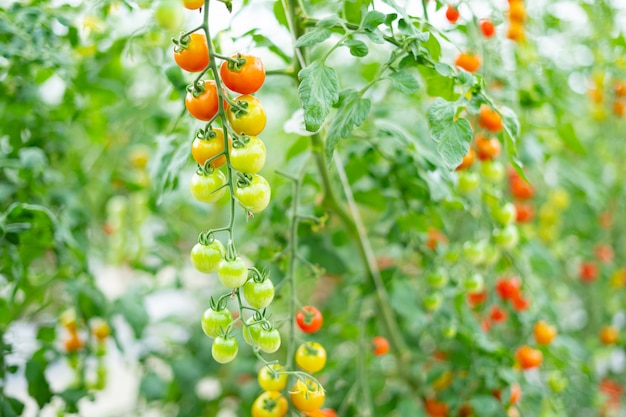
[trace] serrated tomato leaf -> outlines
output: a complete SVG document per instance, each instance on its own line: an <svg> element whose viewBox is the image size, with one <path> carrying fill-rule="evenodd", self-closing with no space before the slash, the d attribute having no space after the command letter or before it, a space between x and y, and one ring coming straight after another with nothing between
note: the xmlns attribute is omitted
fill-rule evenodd
<svg viewBox="0 0 626 417"><path fill-rule="evenodd" d="M305 126L308 131L314 132L318 131L326 118L332 105L337 102L339 95L339 88L337 75L334 69L327 67L320 61L315 61L308 67L301 70L298 75L300 80L300 84L298 88L299 95L304 111Z"/></svg>
<svg viewBox="0 0 626 417"><path fill-rule="evenodd" d="M436 98L429 111L428 117L432 138L437 144L437 149L442 158L445 165L448 169L452 170L461 163L463 157L467 154L472 137L472 129L469 121L463 118L454 119L458 108L457 102L448 102L441 98Z"/></svg>
<svg viewBox="0 0 626 417"><path fill-rule="evenodd" d="M340 95L338 109L331 122L328 131L325 147L326 154L329 160L331 158L337 143L339 139L348 137L356 126L360 126L369 114L371 106L371 100L362 98L356 90L351 89L349 90L343 90Z"/></svg>

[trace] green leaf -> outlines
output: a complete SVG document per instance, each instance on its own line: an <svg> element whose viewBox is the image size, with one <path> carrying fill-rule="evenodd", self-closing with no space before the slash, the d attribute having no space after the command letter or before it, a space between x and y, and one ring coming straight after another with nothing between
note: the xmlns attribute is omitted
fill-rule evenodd
<svg viewBox="0 0 626 417"><path fill-rule="evenodd" d="M343 24L343 20L336 16L330 16L330 17L323 19L322 19L317 23L317 27L330 29L332 28L339 27Z"/></svg>
<svg viewBox="0 0 626 417"><path fill-rule="evenodd" d="M326 28L318 27L305 34L298 39L295 45L298 48L312 46L322 42L328 39L332 35L332 31Z"/></svg>
<svg viewBox="0 0 626 417"><path fill-rule="evenodd" d="M423 417L425 416L424 412L423 407L419 407L417 401L413 398L404 398L399 401L397 408L400 417Z"/></svg>
<svg viewBox="0 0 626 417"><path fill-rule="evenodd" d="M383 13L376 11L369 11L364 18L363 21L362 27L368 30L373 30L385 22L386 17Z"/></svg>
<svg viewBox="0 0 626 417"><path fill-rule="evenodd" d="M90 394L86 389L80 388L69 388L57 394L64 400L67 408L67 412L72 413L78 413L79 410L78 405L79 401L84 398L88 398L93 399L93 395Z"/></svg>
<svg viewBox="0 0 626 417"><path fill-rule="evenodd" d="M469 402L471 407L473 408L475 414L482 417L497 416L502 415L503 411L498 401L495 397L488 395L478 395L471 398Z"/></svg>
<svg viewBox="0 0 626 417"><path fill-rule="evenodd" d="M24 404L20 401L14 398L6 396L0 396L0 409L3 413L0 413L3 417L17 417L23 415L24 408Z"/></svg>
<svg viewBox="0 0 626 417"><path fill-rule="evenodd" d="M340 95L338 109L329 127L325 145L326 155L330 161L336 145L339 139L348 137L356 126L360 126L367 117L370 111L371 103L370 99L363 99L356 90L343 90Z"/></svg>
<svg viewBox="0 0 626 417"><path fill-rule="evenodd" d="M444 76L434 69L433 69L420 65L418 69L423 79L426 89L427 94L432 97L440 97L450 101L455 100L458 95L454 92L455 82L453 77Z"/></svg>
<svg viewBox="0 0 626 417"><path fill-rule="evenodd" d="M39 349L26 364L25 371L25 376L28 382L28 393L37 403L40 409L51 400L52 394L48 382L45 377L45 370L49 362L45 358L45 350Z"/></svg>
<svg viewBox="0 0 626 417"><path fill-rule="evenodd" d="M579 154L586 154L586 150L584 146L578 137L576 131L571 123L566 123L558 122L557 125L557 131L560 138L565 145L571 150Z"/></svg>
<svg viewBox="0 0 626 417"><path fill-rule="evenodd" d="M373 0L344 0L343 9L345 19L349 22L355 24L360 24L362 19L362 12L368 8L372 1Z"/></svg>
<svg viewBox="0 0 626 417"><path fill-rule="evenodd" d="M155 401L164 398L166 393L167 385L158 375L153 372L147 372L142 379L140 385L140 391L143 397L148 401Z"/></svg>
<svg viewBox="0 0 626 417"><path fill-rule="evenodd" d="M183 100L186 95L187 81L183 75L182 70L176 65L172 65L165 70L165 74L174 89Z"/></svg>
<svg viewBox="0 0 626 417"><path fill-rule="evenodd" d="M318 131L328 115L331 107L339 98L339 88L337 75L334 69L326 67L321 61L315 61L308 67L301 70L298 75L300 80L298 91L305 114L304 115L306 130L313 132Z"/></svg>
<svg viewBox="0 0 626 417"><path fill-rule="evenodd" d="M284 9L282 0L277 0L274 4L273 9L274 15L276 18L279 24L286 28L289 28L288 22L285 11Z"/></svg>
<svg viewBox="0 0 626 417"><path fill-rule="evenodd" d="M410 74L406 72L402 71L398 71L390 74L389 77L393 83L396 88L405 94L411 94L416 92L419 88L419 84L417 80Z"/></svg>
<svg viewBox="0 0 626 417"><path fill-rule="evenodd" d="M432 138L438 144L437 149L442 158L444 163L448 169L452 170L461 163L463 157L467 154L472 137L472 129L469 121L463 118L454 119L458 108L458 104L454 102L450 103L441 98L437 98L430 107L428 117Z"/></svg>
<svg viewBox="0 0 626 417"><path fill-rule="evenodd" d="M503 126L507 133L512 137L514 141L520 134L520 124L516 114L513 110L505 106L502 106L498 109L503 119Z"/></svg>
<svg viewBox="0 0 626 417"><path fill-rule="evenodd" d="M48 327L44 326L45 327L40 327L37 333L37 340L44 342L50 343L54 341L56 337L56 329L53 325Z"/></svg>
<svg viewBox="0 0 626 417"><path fill-rule="evenodd" d="M176 187L181 170L185 165L189 159L189 146L187 141L181 140L185 138L181 136L161 136L156 138L157 148L153 159L156 163L149 165L151 176L158 195L157 201L157 205L160 204L167 193Z"/></svg>
<svg viewBox="0 0 626 417"><path fill-rule="evenodd" d="M367 45L363 42L359 40L349 39L344 42L344 45L348 47L352 56L358 57L362 57L366 56L369 52Z"/></svg>
<svg viewBox="0 0 626 417"><path fill-rule="evenodd" d="M132 328L136 338L140 338L144 329L149 322L149 318L143 300L143 295L140 294L139 291L135 290L127 293L120 298L115 303L115 310L121 314Z"/></svg>
<svg viewBox="0 0 626 417"><path fill-rule="evenodd" d="M3 298L0 298L0 328L5 328L6 325L11 321L12 317L11 311L7 300Z"/></svg>

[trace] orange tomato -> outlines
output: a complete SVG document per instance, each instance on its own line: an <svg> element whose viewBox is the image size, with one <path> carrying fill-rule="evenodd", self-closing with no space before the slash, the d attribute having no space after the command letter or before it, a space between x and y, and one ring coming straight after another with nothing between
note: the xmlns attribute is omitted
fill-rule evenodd
<svg viewBox="0 0 626 417"><path fill-rule="evenodd" d="M594 251L595 255L598 259L599 260L604 263L608 263L612 262L614 255L613 249L609 246L607 245L599 244L595 247Z"/></svg>
<svg viewBox="0 0 626 417"><path fill-rule="evenodd" d="M614 85L614 92L616 96L621 97L626 96L626 82L624 81L617 81Z"/></svg>
<svg viewBox="0 0 626 417"><path fill-rule="evenodd" d="M445 235L440 231L436 229L432 228L428 230L428 235L426 245L429 249L435 250L439 243L447 243L447 239Z"/></svg>
<svg viewBox="0 0 626 417"><path fill-rule="evenodd" d="M175 48L174 57L175 61L181 69L190 72L198 72L204 70L207 66L209 62L209 56L207 40L205 35L200 33L193 33L187 38L188 42L183 46L176 46Z"/></svg>
<svg viewBox="0 0 626 417"><path fill-rule="evenodd" d="M524 311L528 309L530 303L529 302L522 294L518 293L511 298L511 301L514 309L518 312Z"/></svg>
<svg viewBox="0 0 626 417"><path fill-rule="evenodd" d="M522 391L521 387L518 383L514 383L513 385L512 383L510 390L509 405L514 405L518 404L521 399L522 395Z"/></svg>
<svg viewBox="0 0 626 417"><path fill-rule="evenodd" d="M463 170L468 168L473 165L475 158L476 153L474 149L470 147L468 152L463 158L461 164L457 166L456 170Z"/></svg>
<svg viewBox="0 0 626 417"><path fill-rule="evenodd" d="M475 143L478 157L481 161L490 160L494 159L500 154L501 150L501 145L497 138L488 138L481 135L477 135L475 139Z"/></svg>
<svg viewBox="0 0 626 417"><path fill-rule="evenodd" d="M524 4L521 0L516 2L511 2L509 8L509 17L512 22L516 22L523 23L526 18L526 12Z"/></svg>
<svg viewBox="0 0 626 417"><path fill-rule="evenodd" d="M203 91L195 96L192 92L187 92L185 103L187 109L192 116L203 121L209 121L214 117L218 110L218 93L215 81L211 80L205 80Z"/></svg>
<svg viewBox="0 0 626 417"><path fill-rule="evenodd" d="M588 90L588 94L592 102L598 104L602 103L603 99L603 93L601 89L597 87L594 87Z"/></svg>
<svg viewBox="0 0 626 417"><path fill-rule="evenodd" d="M468 303L471 307L475 307L482 304L486 301L487 297L487 291L480 291L478 292L471 292L467 294L467 299Z"/></svg>
<svg viewBox="0 0 626 417"><path fill-rule="evenodd" d="M593 262L587 261L583 261L579 267L579 276L582 281L587 283L595 281L597 279L599 272L597 264Z"/></svg>
<svg viewBox="0 0 626 417"><path fill-rule="evenodd" d="M601 342L606 345L610 345L614 344L618 341L619 337L619 330L615 326L607 325L602 327L600 331L599 336Z"/></svg>
<svg viewBox="0 0 626 417"><path fill-rule="evenodd" d="M535 325L533 331L534 336L537 344L542 345L549 345L556 336L557 334L557 330L555 326L551 325L544 321L540 320Z"/></svg>
<svg viewBox="0 0 626 417"><path fill-rule="evenodd" d="M471 73L472 73L478 70L481 64L480 58L478 56L466 53L460 53L457 57L455 61L455 66L462 68Z"/></svg>
<svg viewBox="0 0 626 417"><path fill-rule="evenodd" d="M78 351L84 347L85 345L84 341L79 338L76 334L71 334L69 338L64 341L64 345L65 351L69 353L73 353Z"/></svg>
<svg viewBox="0 0 626 417"><path fill-rule="evenodd" d="M426 412L429 417L446 417L448 414L448 407L446 403L440 402L436 399L431 397L424 400L424 407Z"/></svg>
<svg viewBox="0 0 626 417"><path fill-rule="evenodd" d="M511 21L510 25L507 32L507 38L516 42L520 42L524 40L525 38L525 33L524 28L522 24L516 21Z"/></svg>
<svg viewBox="0 0 626 417"><path fill-rule="evenodd" d="M543 356L542 352L527 345L523 345L517 349L515 353L515 357L520 366L525 370L534 368L540 366L543 360Z"/></svg>
<svg viewBox="0 0 626 417"><path fill-rule="evenodd" d="M533 204L516 201L514 203L516 210L516 219L518 223L526 223L532 221L534 214L534 209Z"/></svg>
<svg viewBox="0 0 626 417"><path fill-rule="evenodd" d="M488 105L484 104L480 106L479 114L479 118L478 122L479 126L493 133L499 133L502 129L502 119L499 113L488 106Z"/></svg>
<svg viewBox="0 0 626 417"><path fill-rule="evenodd" d="M485 38L490 38L494 36L495 32L495 27L493 23L488 19L482 19L479 23L480 28L482 33Z"/></svg>
<svg viewBox="0 0 626 417"><path fill-rule="evenodd" d="M373 349L374 355L379 356L385 355L389 351L390 347L390 345L388 341L385 337L379 336L375 336L372 340Z"/></svg>
<svg viewBox="0 0 626 417"><path fill-rule="evenodd" d="M214 127L212 130L215 136L208 138L200 138L196 137L192 143L192 157L199 165L204 166L206 161L214 157L224 151L224 131L220 128ZM222 166L226 163L226 155L221 155L211 161L210 166L211 168L216 169ZM232 142L229 136L229 144Z"/></svg>
<svg viewBox="0 0 626 417"><path fill-rule="evenodd" d="M204 0L183 0L183 3L184 7L191 10L195 10L200 8L204 6Z"/></svg>
<svg viewBox="0 0 626 417"><path fill-rule="evenodd" d="M626 112L626 105L623 101L619 100L616 100L613 104L613 114L619 117L623 116Z"/></svg>
<svg viewBox="0 0 626 417"><path fill-rule="evenodd" d="M527 182L522 178L514 170L510 172L509 181L509 186L511 194L516 198L520 200L527 200L533 197L535 192L534 187Z"/></svg>
<svg viewBox="0 0 626 417"><path fill-rule="evenodd" d="M491 308L489 315L490 319L493 323L501 323L507 320L507 312L503 309L497 305L493 305Z"/></svg>

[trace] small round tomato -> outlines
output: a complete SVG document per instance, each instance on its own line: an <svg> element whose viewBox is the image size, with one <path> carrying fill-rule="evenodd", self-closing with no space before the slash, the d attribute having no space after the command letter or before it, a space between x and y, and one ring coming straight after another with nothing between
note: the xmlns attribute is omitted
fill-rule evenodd
<svg viewBox="0 0 626 417"><path fill-rule="evenodd" d="M505 249L512 249L518 243L519 239L519 233L517 227L514 225L508 225L501 229L497 229L493 231L493 238L495 243L501 247Z"/></svg>
<svg viewBox="0 0 626 417"><path fill-rule="evenodd" d="M216 310L210 307L202 314L201 323L202 329L205 334L210 337L216 337L222 335L223 333L233 320L231 312L228 309Z"/></svg>
<svg viewBox="0 0 626 417"><path fill-rule="evenodd" d="M464 156L461 162L456 168L456 170L463 170L468 168L473 165L475 158L475 154L476 156L475 150L471 147L470 147L467 154Z"/></svg>
<svg viewBox="0 0 626 417"><path fill-rule="evenodd" d="M298 380L292 388L290 392L290 399L295 408L304 412L319 410L323 404L325 399L325 393L322 387L317 383L311 379L306 378L306 381Z"/></svg>
<svg viewBox="0 0 626 417"><path fill-rule="evenodd" d="M497 205L492 209L492 213L493 217L499 224L504 225L512 224L516 219L516 211L515 207L513 203L506 203L503 205Z"/></svg>
<svg viewBox="0 0 626 417"><path fill-rule="evenodd" d="M614 326L610 325L606 325L601 328L599 335L600 340L603 344L608 345L616 344L619 339L619 330Z"/></svg>
<svg viewBox="0 0 626 417"><path fill-rule="evenodd" d="M490 320L494 323L501 323L507 320L507 314L506 310L505 310L500 307L496 305L493 305L490 310L489 315Z"/></svg>
<svg viewBox="0 0 626 417"><path fill-rule="evenodd" d="M589 261L583 261L579 267L579 274L580 278L583 282L587 282L587 283L595 281L598 277L599 273L599 268L597 264L593 262Z"/></svg>
<svg viewBox="0 0 626 417"><path fill-rule="evenodd" d="M175 0L163 0L158 3L154 16L156 22L161 28L170 32L174 32L183 26L185 18L183 10L179 7L179 2Z"/></svg>
<svg viewBox="0 0 626 417"><path fill-rule="evenodd" d="M234 101L240 106L236 107L228 106L227 115L229 122L234 131L239 134L243 134L255 136L262 132L266 124L266 115L260 100L253 96L249 95L243 95L238 97Z"/></svg>
<svg viewBox="0 0 626 417"><path fill-rule="evenodd" d="M482 19L479 23L480 28L482 33L485 38L490 38L494 36L495 32L495 27L493 23L488 19Z"/></svg>
<svg viewBox="0 0 626 417"><path fill-rule="evenodd" d="M237 182L235 190L235 196L242 206L247 210L253 213L258 213L264 210L269 204L271 196L271 187L265 178L257 174L251 174L250 176L249 183L241 182Z"/></svg>
<svg viewBox="0 0 626 417"><path fill-rule="evenodd" d="M224 61L221 66L220 71L220 75L225 85L231 90L241 94L251 94L257 91L263 85L265 78L265 70L262 61L258 58L251 55L243 55L239 54L231 57L238 62L228 61Z"/></svg>
<svg viewBox="0 0 626 417"><path fill-rule="evenodd" d="M522 200L527 200L533 197L535 193L534 187L520 177L516 175L510 179L509 185L511 193L515 198Z"/></svg>
<svg viewBox="0 0 626 417"><path fill-rule="evenodd" d="M375 356L380 356L384 355L388 353L390 349L390 345L388 341L385 337L381 336L376 336L372 338L373 352Z"/></svg>
<svg viewBox="0 0 626 417"><path fill-rule="evenodd" d="M526 12L525 7L522 1L517 1L513 2L510 2L509 7L510 7L509 12L509 17L511 21L522 23L526 17Z"/></svg>
<svg viewBox="0 0 626 417"><path fill-rule="evenodd" d="M281 344L281 338L280 334L277 329L273 329L269 330L261 328L261 329L257 338L257 344L260 350L266 353L274 353L280 348Z"/></svg>
<svg viewBox="0 0 626 417"><path fill-rule="evenodd" d="M480 178L478 174L474 172L461 171L459 177L458 176L457 190L461 193L466 195L472 193L478 186L480 182Z"/></svg>
<svg viewBox="0 0 626 417"><path fill-rule="evenodd" d="M214 240L207 244L203 244L199 243L195 244L191 251L190 256L191 262L197 271L207 273L211 273L216 272L220 263L223 259L225 254L225 249L222 243L218 240Z"/></svg>
<svg viewBox="0 0 626 417"><path fill-rule="evenodd" d="M481 165L480 170L482 177L492 183L498 183L504 179L505 173L505 168L500 162L492 160L484 160Z"/></svg>
<svg viewBox="0 0 626 417"><path fill-rule="evenodd" d="M109 337L111 331L110 327L107 322L100 318L96 318L98 319L94 319L91 325L91 329L93 334L97 340L102 341Z"/></svg>
<svg viewBox="0 0 626 417"><path fill-rule="evenodd" d="M262 367L257 376L258 382L261 388L266 391L280 391L284 389L287 383L288 377L287 373L280 373L284 372L284 368L276 363L272 365L267 365Z"/></svg>
<svg viewBox="0 0 626 417"><path fill-rule="evenodd" d="M321 344L314 342L305 342L298 347L295 354L295 360L297 365L306 372L314 373L319 371L325 367L327 356L326 351Z"/></svg>
<svg viewBox="0 0 626 417"><path fill-rule="evenodd" d="M208 203L213 203L220 199L224 195L226 188L223 186L227 183L226 178L222 172L218 170L214 170L210 173L203 173L195 172L190 183L190 190L195 199L201 202Z"/></svg>
<svg viewBox="0 0 626 417"><path fill-rule="evenodd" d="M221 283L228 288L238 288L244 285L248 278L248 269L243 260L238 256L235 260L229 260L225 259L221 261L218 267L218 277Z"/></svg>
<svg viewBox="0 0 626 417"><path fill-rule="evenodd" d="M426 310L431 312L435 311L439 309L443 301L443 297L441 293L436 291L429 294L424 297L422 301L423 306Z"/></svg>
<svg viewBox="0 0 626 417"><path fill-rule="evenodd" d="M448 416L448 407L446 403L438 401L436 398L431 397L426 399L424 403L424 407L427 415L430 417L444 417Z"/></svg>
<svg viewBox="0 0 626 417"><path fill-rule="evenodd" d="M484 304L487 299L488 295L487 291L478 291L474 292L468 292L467 297L467 301L471 308L472 307L476 307L480 305Z"/></svg>
<svg viewBox="0 0 626 417"><path fill-rule="evenodd" d="M245 283L243 287L243 293L244 297L250 306L258 309L262 309L268 306L274 298L275 292L273 283L269 278L265 278L262 282L258 282L251 280Z"/></svg>
<svg viewBox="0 0 626 417"><path fill-rule="evenodd" d="M465 70L472 73L476 72L480 68L481 62L480 58L478 56L466 53L460 53L455 60L455 64L456 66Z"/></svg>
<svg viewBox="0 0 626 417"><path fill-rule="evenodd" d="M185 103L187 109L191 115L197 119L204 121L210 121L218 111L218 103L219 97L215 81L205 79L201 93L193 89L187 92Z"/></svg>
<svg viewBox="0 0 626 417"><path fill-rule="evenodd" d="M496 291L502 300L508 300L512 299L517 296L520 292L521 284L517 277L513 277L509 278L499 278L496 282L495 287Z"/></svg>
<svg viewBox="0 0 626 417"><path fill-rule="evenodd" d="M448 282L449 278L447 272L443 268L439 268L426 276L426 280L428 285L434 288L441 288L445 287Z"/></svg>
<svg viewBox="0 0 626 417"><path fill-rule="evenodd" d="M493 133L499 133L502 129L502 119L499 113L486 104L482 104L480 108L479 113L479 118L478 122L479 126Z"/></svg>
<svg viewBox="0 0 626 417"><path fill-rule="evenodd" d="M447 7L446 12L446 16L447 20L451 23L455 23L459 20L460 14L458 10L454 5L448 4Z"/></svg>
<svg viewBox="0 0 626 417"><path fill-rule="evenodd" d="M533 331L536 342L540 345L549 345L556 336L557 334L557 330L555 326L549 324L544 321L540 320L535 325Z"/></svg>
<svg viewBox="0 0 626 417"><path fill-rule="evenodd" d="M210 159L213 158L224 151L225 147L223 130L220 128L214 128L209 133L209 137L205 138L196 137L192 144L192 155L194 159L199 165L204 167L205 163ZM226 161L226 155L224 154L210 161L210 168L216 169L224 165Z"/></svg>
<svg viewBox="0 0 626 417"><path fill-rule="evenodd" d="M484 287L484 279L482 275L478 273L475 273L463 279L463 286L468 292L473 293L479 292L483 291Z"/></svg>
<svg viewBox="0 0 626 417"><path fill-rule="evenodd" d="M200 33L193 33L184 39L182 44L175 47L174 52L174 59L180 68L189 72L198 72L203 70L208 66L209 60L209 55L207 41L205 35Z"/></svg>
<svg viewBox="0 0 626 417"><path fill-rule="evenodd" d="M67 329L70 333L74 334L77 333L77 318L76 313L74 309L68 309L59 315L59 320L62 326Z"/></svg>
<svg viewBox="0 0 626 417"><path fill-rule="evenodd" d="M215 361L222 364L228 363L235 359L237 355L238 351L238 344L237 340L233 337L227 337L217 336L214 340L212 346L212 355Z"/></svg>
<svg viewBox="0 0 626 417"><path fill-rule="evenodd" d="M512 299L511 298L512 305L515 310L519 312L527 310L530 304L529 300L524 297L521 293L517 293L519 294L514 295Z"/></svg>
<svg viewBox="0 0 626 417"><path fill-rule="evenodd" d="M520 366L525 370L537 367L541 364L543 360L543 356L542 352L527 345L523 345L517 349L515 353L515 357Z"/></svg>
<svg viewBox="0 0 626 417"><path fill-rule="evenodd" d="M261 330L261 325L257 323L258 324L251 324L259 320L252 316L246 320L244 327L242 331L245 342L249 345L255 347L258 345L258 337Z"/></svg>
<svg viewBox="0 0 626 417"><path fill-rule="evenodd" d="M514 204L516 209L516 221L519 223L527 223L533 220L534 214L534 206L530 203L524 203L516 200Z"/></svg>
<svg viewBox="0 0 626 417"><path fill-rule="evenodd" d="M321 327L323 323L323 317L320 311L316 307L312 306L305 306L297 312L296 317L296 322L299 328L305 333L314 333L318 331Z"/></svg>
<svg viewBox="0 0 626 417"><path fill-rule="evenodd" d="M65 351L68 353L74 353L80 350L85 346L85 342L81 339L75 334L71 334L69 338L65 340L64 345Z"/></svg>
<svg viewBox="0 0 626 417"><path fill-rule="evenodd" d="M262 141L255 136L248 136L246 135L242 137L242 142L235 142L230 153L230 161L233 168L243 173L256 174L263 168L266 160L266 148Z"/></svg>
<svg viewBox="0 0 626 417"><path fill-rule="evenodd" d="M252 406L252 417L282 417L287 413L288 407L287 401L278 390L265 391L257 397Z"/></svg>
<svg viewBox="0 0 626 417"><path fill-rule="evenodd" d="M482 161L486 161L491 160L497 157L501 152L501 145L497 138L488 138L481 135L477 135L475 142L477 150L477 154L478 158Z"/></svg>
<svg viewBox="0 0 626 417"><path fill-rule="evenodd" d="M183 3L184 7L190 10L195 10L203 7L204 5L204 0L183 0Z"/></svg>

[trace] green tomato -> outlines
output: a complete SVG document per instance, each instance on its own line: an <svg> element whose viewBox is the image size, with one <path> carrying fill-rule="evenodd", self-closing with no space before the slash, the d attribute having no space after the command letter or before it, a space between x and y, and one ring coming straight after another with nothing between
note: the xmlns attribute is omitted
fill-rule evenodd
<svg viewBox="0 0 626 417"><path fill-rule="evenodd" d="M514 223L516 219L517 211L513 203L507 203L503 205L495 206L492 210L492 214L495 221L502 225L508 225Z"/></svg>
<svg viewBox="0 0 626 417"><path fill-rule="evenodd" d="M246 320L246 326L243 327L242 331L245 342L249 345L254 347L258 346L258 341L259 335L261 331L261 324L253 324L257 319L252 316Z"/></svg>
<svg viewBox="0 0 626 417"><path fill-rule="evenodd" d="M478 187L480 180L479 176L477 173L465 171L461 171L458 178L457 189L460 193L466 195L471 193Z"/></svg>
<svg viewBox="0 0 626 417"><path fill-rule="evenodd" d="M504 167L500 162L491 160L486 160L481 163L480 171L483 178L489 182L494 183L498 183L502 181L505 175L505 171Z"/></svg>
<svg viewBox="0 0 626 417"><path fill-rule="evenodd" d="M423 299L423 305L426 310L431 311L435 311L439 309L442 303L443 299L442 294L438 292L434 292L429 294Z"/></svg>
<svg viewBox="0 0 626 417"><path fill-rule="evenodd" d="M429 274L426 279L427 280L427 284L434 288L442 288L447 284L449 279L447 273L442 269L440 268L435 271Z"/></svg>
<svg viewBox="0 0 626 417"><path fill-rule="evenodd" d="M567 379L563 377L562 373L559 371L551 371L548 377L548 384L551 390L557 393L559 393L565 390L568 384Z"/></svg>
<svg viewBox="0 0 626 417"><path fill-rule="evenodd" d="M155 11L155 22L163 29L170 32L174 32L182 28L184 21L184 14L182 6L179 1L171 0L164 0L160 2Z"/></svg>
<svg viewBox="0 0 626 417"><path fill-rule="evenodd" d="M463 281L463 286L468 292L473 293L482 291L484 287L484 280L481 274L476 273L466 278Z"/></svg>
<svg viewBox="0 0 626 417"><path fill-rule="evenodd" d="M252 174L252 178L249 184L245 186L236 185L235 192L235 196L243 207L247 210L253 213L257 213L263 211L269 204L271 196L271 189L269 184L265 178L256 174Z"/></svg>
<svg viewBox="0 0 626 417"><path fill-rule="evenodd" d="M472 242L468 241L463 244L463 253L464 257L467 261L473 265L477 265L482 263L485 259L485 250L487 245L483 241L477 242Z"/></svg>
<svg viewBox="0 0 626 417"><path fill-rule="evenodd" d="M216 337L222 334L233 320L232 314L229 310L225 309L219 311L209 307L203 314L201 320L202 329L207 336L212 337Z"/></svg>
<svg viewBox="0 0 626 417"><path fill-rule="evenodd" d="M230 160L232 167L239 171L244 173L255 174L259 172L264 166L266 159L266 148L262 141L255 136L243 136L248 139L248 142L239 147L234 146L230 152Z"/></svg>
<svg viewBox="0 0 626 417"><path fill-rule="evenodd" d="M450 339L455 337L457 333L458 330L456 325L452 324L450 324L443 329L443 336L446 338Z"/></svg>
<svg viewBox="0 0 626 417"><path fill-rule="evenodd" d="M265 330L267 329L261 329L257 339L258 345L261 351L268 353L274 353L280 348L281 344L281 338L280 334L277 329Z"/></svg>
<svg viewBox="0 0 626 417"><path fill-rule="evenodd" d="M236 339L232 337L227 337L217 336L213 342L212 347L212 355L215 361L222 364L228 363L235 359L237 355L238 351L238 343Z"/></svg>
<svg viewBox="0 0 626 417"><path fill-rule="evenodd" d="M195 199L201 202L208 203L213 203L220 199L225 194L226 187L223 187L227 182L224 174L220 171L216 169L209 174L204 175L200 175L196 172L193 176L190 183L190 190Z"/></svg>
<svg viewBox="0 0 626 417"><path fill-rule="evenodd" d="M218 240L213 240L210 244L204 245L198 242L191 250L190 258L193 265L199 272L210 273L216 272L221 261L222 261L225 254L225 249L222 243Z"/></svg>
<svg viewBox="0 0 626 417"><path fill-rule="evenodd" d="M218 267L218 277L221 283L228 288L238 288L244 285L248 278L248 269L243 260L239 256L237 258L231 261L225 259L221 261Z"/></svg>
<svg viewBox="0 0 626 417"><path fill-rule="evenodd" d="M244 297L250 306L258 309L262 309L268 306L272 301L275 294L273 282L267 277L263 282L256 282L252 280L245 283L243 287L243 293Z"/></svg>
<svg viewBox="0 0 626 417"><path fill-rule="evenodd" d="M514 225L509 225L502 229L498 229L494 230L493 235L494 242L501 247L505 249L510 249L514 247L518 243L519 239L519 235L517 227Z"/></svg>
<svg viewBox="0 0 626 417"><path fill-rule="evenodd" d="M500 251L494 246L490 244L488 244L485 248L485 257L483 263L485 265L490 266L496 264L500 257Z"/></svg>

